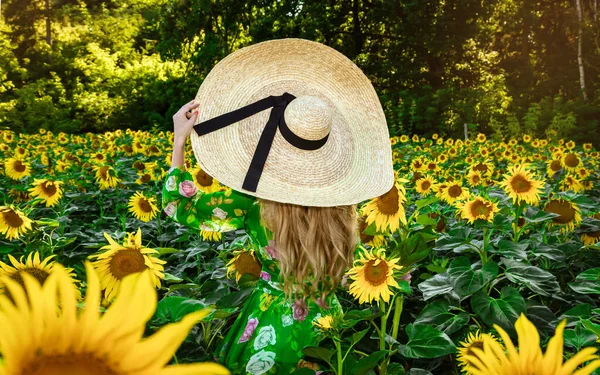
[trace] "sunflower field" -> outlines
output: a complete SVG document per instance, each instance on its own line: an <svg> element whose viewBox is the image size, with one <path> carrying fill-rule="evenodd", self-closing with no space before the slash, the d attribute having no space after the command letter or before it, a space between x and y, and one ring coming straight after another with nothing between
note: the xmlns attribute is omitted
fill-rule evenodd
<svg viewBox="0 0 600 375"><path fill-rule="evenodd" d="M595 353L600 344L600 153L591 145L560 139L536 139L529 136L498 142L479 134L467 140L445 139L435 133L430 139L405 135L391 138L397 181L388 193L358 206L360 244L353 264L336 292L345 314L317 317L312 323L321 340L319 346L304 348L305 357L293 374L413 374L600 374L600 357ZM213 363L213 352L261 275L261 266L248 247L245 231L215 232L208 227L196 232L171 220L161 207L163 179L171 166L172 134L125 130L83 135L54 134L43 129L37 134L18 134L8 130L0 131L0 375L84 373L95 374L227 374L226 369ZM187 148L186 163L200 192L228 190L196 166L192 152ZM248 375L276 374L268 359L249 368Z"/></svg>

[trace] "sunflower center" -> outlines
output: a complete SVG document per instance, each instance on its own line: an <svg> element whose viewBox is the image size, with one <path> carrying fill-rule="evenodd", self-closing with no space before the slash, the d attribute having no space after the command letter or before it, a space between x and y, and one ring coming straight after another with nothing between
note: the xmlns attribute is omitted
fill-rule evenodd
<svg viewBox="0 0 600 375"><path fill-rule="evenodd" d="M154 145L153 145L149 147L149 151L153 153L159 153L159 149Z"/></svg>
<svg viewBox="0 0 600 375"><path fill-rule="evenodd" d="M150 204L147 199L142 198L138 201L138 205L140 209L140 210L146 213L150 213L152 212L152 208Z"/></svg>
<svg viewBox="0 0 600 375"><path fill-rule="evenodd" d="M553 223L564 224L569 223L573 221L575 217L575 210L572 205L568 201L562 200L551 200L548 204L544 209L544 211L558 214L559 216L552 218Z"/></svg>
<svg viewBox="0 0 600 375"><path fill-rule="evenodd" d="M414 164L414 166L416 169L420 169L421 168L423 164L420 161L416 161Z"/></svg>
<svg viewBox="0 0 600 375"><path fill-rule="evenodd" d="M488 168L486 164L483 163L479 163L473 167L474 170L483 172L487 172Z"/></svg>
<svg viewBox="0 0 600 375"><path fill-rule="evenodd" d="M118 252L113 256L110 262L110 270L112 275L119 280L130 274L141 272L146 269L144 258L140 251L135 249L126 249Z"/></svg>
<svg viewBox="0 0 600 375"><path fill-rule="evenodd" d="M97 154L96 157L97 160L102 160L104 159L104 155L102 154Z"/></svg>
<svg viewBox="0 0 600 375"><path fill-rule="evenodd" d="M123 148L125 152L129 153L133 152L133 150L131 146L129 145L124 145Z"/></svg>
<svg viewBox="0 0 600 375"><path fill-rule="evenodd" d="M377 199L377 206L379 210L382 214L390 216L394 215L398 212L399 194L398 189L393 185L392 189Z"/></svg>
<svg viewBox="0 0 600 375"><path fill-rule="evenodd" d="M247 251L240 253L235 262L235 268L238 273L242 274L250 274L258 278L260 275L262 269L261 265L251 253Z"/></svg>
<svg viewBox="0 0 600 375"><path fill-rule="evenodd" d="M365 280L373 286L378 286L386 283L389 268L385 260L379 260L371 259L365 266Z"/></svg>
<svg viewBox="0 0 600 375"><path fill-rule="evenodd" d="M4 221L9 226L13 228L20 228L21 226L24 222L20 215L12 209L8 209L7 211L3 211L2 213Z"/></svg>
<svg viewBox="0 0 600 375"><path fill-rule="evenodd" d="M421 185L421 189L424 190L428 190L431 186L431 182L427 180L425 181L423 181Z"/></svg>
<svg viewBox="0 0 600 375"><path fill-rule="evenodd" d="M99 172L103 180L107 180L108 178L108 167L106 166L102 166L99 170Z"/></svg>
<svg viewBox="0 0 600 375"><path fill-rule="evenodd" d="M520 193L529 192L532 186L531 182L524 177L524 176L520 174L516 174L512 179L510 183L512 185L511 186L515 192Z"/></svg>
<svg viewBox="0 0 600 375"><path fill-rule="evenodd" d="M195 177L197 182L202 186L211 186L213 182L213 178L205 172L201 170L196 173Z"/></svg>
<svg viewBox="0 0 600 375"><path fill-rule="evenodd" d="M21 372L21 374L36 375L117 375L119 374L109 366L104 359L97 358L95 354L89 353L74 353L70 353L50 355L43 355L34 357L33 362L26 365Z"/></svg>
<svg viewBox="0 0 600 375"><path fill-rule="evenodd" d="M483 216L487 218L491 212L489 205L482 201L478 200L477 200L472 203L470 210L471 210L471 212L472 216L477 217Z"/></svg>
<svg viewBox="0 0 600 375"><path fill-rule="evenodd" d="M41 184L41 187L44 193L48 196L52 196L57 193L57 189L54 183L49 181L46 181Z"/></svg>
<svg viewBox="0 0 600 375"><path fill-rule="evenodd" d="M472 182L474 183L478 183L480 182L480 178L479 176L475 174L475 175L472 176Z"/></svg>
<svg viewBox="0 0 600 375"><path fill-rule="evenodd" d="M555 172L557 172L561 170L562 168L561 162L557 160L554 160L550 165L550 169Z"/></svg>
<svg viewBox="0 0 600 375"><path fill-rule="evenodd" d="M23 269L18 272L16 272L9 277L24 287L25 285L22 277L22 273L26 273L33 276L42 286L50 274L46 271L38 268L31 267L33 268L27 268Z"/></svg>
<svg viewBox="0 0 600 375"><path fill-rule="evenodd" d="M430 170L435 170L437 166L435 163L429 163L427 167Z"/></svg>
<svg viewBox="0 0 600 375"><path fill-rule="evenodd" d="M455 198L459 197L462 193L462 189L460 186L456 185L452 185L448 190L448 194L450 197Z"/></svg>
<svg viewBox="0 0 600 375"><path fill-rule="evenodd" d="M144 183L145 183L151 180L151 176L148 174L144 174L141 178L141 182Z"/></svg>
<svg viewBox="0 0 600 375"><path fill-rule="evenodd" d="M579 159L575 154L571 153L569 153L565 158L565 165L572 168L577 167L575 166L579 165Z"/></svg>
<svg viewBox="0 0 600 375"><path fill-rule="evenodd" d="M141 171L145 169L145 164L143 162L137 161L135 163L134 161L133 167L138 170Z"/></svg>
<svg viewBox="0 0 600 375"><path fill-rule="evenodd" d="M16 160L13 166L14 170L20 173L24 172L26 170L26 166L19 160Z"/></svg>

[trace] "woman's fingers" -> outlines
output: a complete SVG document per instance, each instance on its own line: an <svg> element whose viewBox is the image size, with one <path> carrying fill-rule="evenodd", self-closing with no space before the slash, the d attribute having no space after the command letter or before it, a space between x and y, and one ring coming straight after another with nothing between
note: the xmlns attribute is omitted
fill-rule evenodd
<svg viewBox="0 0 600 375"><path fill-rule="evenodd" d="M191 110L192 109L196 108L199 104L200 103L193 103L193 101L184 105L180 110L180 111L187 112Z"/></svg>

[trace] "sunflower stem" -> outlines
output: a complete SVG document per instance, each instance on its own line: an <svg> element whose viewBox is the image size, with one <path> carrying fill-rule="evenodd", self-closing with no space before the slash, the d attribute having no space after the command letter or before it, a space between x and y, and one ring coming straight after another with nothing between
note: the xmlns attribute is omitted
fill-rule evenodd
<svg viewBox="0 0 600 375"><path fill-rule="evenodd" d="M381 307L382 315L381 319L380 342L380 350L385 350L386 346L385 339L387 331L387 320L388 316L386 313L386 307L385 302L381 301ZM384 360L380 366L380 372L379 370L380 375L385 375L387 368L387 360Z"/></svg>
<svg viewBox="0 0 600 375"><path fill-rule="evenodd" d="M521 232L518 223L519 225L519 219L523 211L523 205L521 202L516 205L516 209L515 218L513 224L513 232L514 230L513 242L518 243Z"/></svg>
<svg viewBox="0 0 600 375"><path fill-rule="evenodd" d="M489 242L488 228L484 228L483 231L483 245L480 252L479 252L482 263L482 267L484 265L488 262L487 248L488 240Z"/></svg>
<svg viewBox="0 0 600 375"><path fill-rule="evenodd" d="M396 341L397 339L400 319L403 309L404 296L401 293L396 300L394 313L393 320L392 332L392 336Z"/></svg>
<svg viewBox="0 0 600 375"><path fill-rule="evenodd" d="M336 347L337 355L337 375L343 375L343 366L344 360L342 356L342 353L341 344L337 339L333 339Z"/></svg>

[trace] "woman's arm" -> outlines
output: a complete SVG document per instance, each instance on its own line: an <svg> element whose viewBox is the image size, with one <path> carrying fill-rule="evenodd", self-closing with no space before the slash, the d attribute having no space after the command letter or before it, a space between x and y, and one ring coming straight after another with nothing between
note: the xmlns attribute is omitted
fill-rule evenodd
<svg viewBox="0 0 600 375"><path fill-rule="evenodd" d="M171 165L174 167L184 166L185 145L188 137L195 123L198 113L198 103L193 103L194 99L192 101L183 106L178 112L173 115L174 129L174 138L173 143L174 145ZM193 109L194 111L190 113Z"/></svg>

